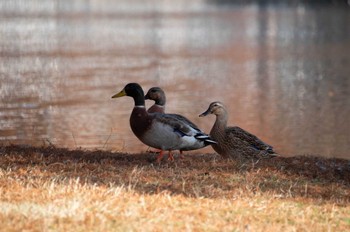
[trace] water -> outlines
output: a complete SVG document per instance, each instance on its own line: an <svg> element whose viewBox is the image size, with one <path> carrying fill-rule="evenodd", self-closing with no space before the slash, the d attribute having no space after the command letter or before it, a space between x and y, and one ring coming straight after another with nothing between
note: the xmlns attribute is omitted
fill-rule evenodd
<svg viewBox="0 0 350 232"><path fill-rule="evenodd" d="M313 154L334 157L350 158L350 103L350 8L347 4L329 5L261 5L252 3L247 5L230 4L213 1L122 1L103 0L95 1L23 0L23 1L0 1L0 143L5 144L15 143L36 145L49 144L72 148L102 149L132 152L146 151L147 147L137 140L129 128L129 116L134 103L131 98L110 99L112 95L120 91L127 82L139 82L146 92L151 86L160 86L167 92L167 111L185 115L208 133L214 121L214 117L198 118L199 114L206 110L210 102L220 100L229 107L230 125L237 125L253 133L275 147L279 153L287 155ZM195 152L214 152L210 147Z"/></svg>

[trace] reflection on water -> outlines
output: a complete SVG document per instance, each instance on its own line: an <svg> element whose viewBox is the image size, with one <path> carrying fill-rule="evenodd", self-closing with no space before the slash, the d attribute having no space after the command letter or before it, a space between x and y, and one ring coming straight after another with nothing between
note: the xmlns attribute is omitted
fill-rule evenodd
<svg viewBox="0 0 350 232"><path fill-rule="evenodd" d="M204 111L210 102L217 100L223 101L229 108L230 124L241 126L271 144L282 154L315 154L349 158L350 112L349 96L350 82L350 27L350 13L348 5L284 6L235 5L217 4L213 1L178 1L174 2L128 1L121 3L110 0L88 1L44 1L0 1L0 84L0 139L3 144L22 143L38 145L51 143L57 146L109 149L133 152L143 151L147 148L132 135L128 122L133 103L130 98L110 99L111 95L122 89L127 82L139 82L146 90L154 85L165 88L168 100L167 111L185 115L196 123L205 131L209 132L215 118L198 118L198 114ZM212 148L205 148L199 152L213 152Z"/></svg>

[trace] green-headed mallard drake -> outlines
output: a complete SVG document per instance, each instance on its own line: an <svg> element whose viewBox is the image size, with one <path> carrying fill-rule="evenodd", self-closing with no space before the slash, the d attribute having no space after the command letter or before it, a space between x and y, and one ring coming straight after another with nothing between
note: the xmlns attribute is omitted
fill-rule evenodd
<svg viewBox="0 0 350 232"><path fill-rule="evenodd" d="M217 101L211 103L206 111L199 115L201 117L211 114L216 115L216 120L210 132L210 136L218 143L216 144L212 144L213 149L219 154L224 157L237 158L253 158L272 157L277 155L273 150L272 146L265 143L258 138L254 135L236 126L234 127L227 127L228 114L226 109L223 103Z"/></svg>
<svg viewBox="0 0 350 232"><path fill-rule="evenodd" d="M124 96L131 96L134 100L134 107L130 117L130 125L133 132L140 141L149 146L161 150L160 154L157 158L157 162L161 160L163 156L163 151L167 150L170 152L174 150L193 150L205 147L210 144L215 144L216 142L211 139L207 134L200 132L186 123L169 114L155 113L148 113L145 108L145 104L144 93L140 85L136 83L129 83L118 93L112 96L112 98L116 98Z"/></svg>

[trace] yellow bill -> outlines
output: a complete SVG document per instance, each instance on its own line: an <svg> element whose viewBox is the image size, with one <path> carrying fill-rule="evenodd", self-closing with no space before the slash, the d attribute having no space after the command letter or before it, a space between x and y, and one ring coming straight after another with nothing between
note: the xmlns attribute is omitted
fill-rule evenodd
<svg viewBox="0 0 350 232"><path fill-rule="evenodd" d="M116 94L112 96L112 98L116 98L124 96L126 96L126 93L124 89L123 90Z"/></svg>

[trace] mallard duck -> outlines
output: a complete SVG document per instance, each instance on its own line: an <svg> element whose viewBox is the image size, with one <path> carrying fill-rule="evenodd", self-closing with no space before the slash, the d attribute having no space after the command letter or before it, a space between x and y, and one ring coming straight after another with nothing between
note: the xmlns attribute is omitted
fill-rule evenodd
<svg viewBox="0 0 350 232"><path fill-rule="evenodd" d="M165 109L166 99L165 92L159 87L153 87L148 90L148 91L145 96L146 101L147 100L153 100L155 103L146 111L149 113L157 113L155 112L161 113L165 113ZM168 114L187 124L196 130L200 133L202 133L198 126L185 117L181 115L177 114ZM180 155L182 155L184 151L180 150ZM170 159L174 159L173 158L171 154L169 155Z"/></svg>
<svg viewBox="0 0 350 232"><path fill-rule="evenodd" d="M126 96L131 96L134 100L134 106L130 118L130 125L133 132L138 139L145 144L151 147L161 150L161 151L157 158L158 163L162 158L165 151L182 150L187 151L202 148L210 144L215 144L216 142L210 138L207 134L200 132L186 123L169 114L157 113L147 113L145 106L144 92L140 85L136 83L129 83L118 93L112 96L112 98L116 98Z"/></svg>
<svg viewBox="0 0 350 232"><path fill-rule="evenodd" d="M254 158L273 157L278 155L273 151L273 147L265 143L258 138L254 135L246 131L241 128L236 126L232 127L227 127L228 114L226 109L223 103L217 101L211 103L206 111L199 115L201 117L211 114L216 115L216 120L210 132L210 136L218 143L216 144L212 144L213 149L219 154L224 157L237 158Z"/></svg>
<svg viewBox="0 0 350 232"><path fill-rule="evenodd" d="M155 102L147 111L149 113L154 113L156 112L161 113L165 113L166 96L165 95L164 91L159 87L153 87L149 89L145 96L145 99L152 100ZM195 129L199 132L201 132L197 125L196 125L184 116L177 114L168 114L171 115L191 126L191 127Z"/></svg>

